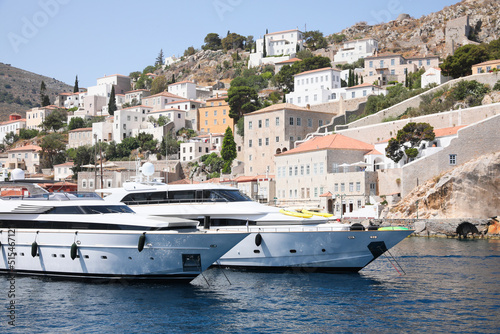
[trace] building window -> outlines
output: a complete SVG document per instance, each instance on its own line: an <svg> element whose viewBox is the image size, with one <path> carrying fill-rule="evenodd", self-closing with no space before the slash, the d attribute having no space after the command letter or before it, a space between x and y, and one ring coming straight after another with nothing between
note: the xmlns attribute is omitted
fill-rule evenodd
<svg viewBox="0 0 500 334"><path fill-rule="evenodd" d="M294 118L292 117L289 118L289 123L290 125L294 125Z"/></svg>
<svg viewBox="0 0 500 334"><path fill-rule="evenodd" d="M269 127L269 119L265 119L265 127Z"/></svg>
<svg viewBox="0 0 500 334"><path fill-rule="evenodd" d="M289 176L292 176L293 174L293 167L291 166L289 166Z"/></svg>
<svg viewBox="0 0 500 334"><path fill-rule="evenodd" d="M456 161L457 163L456 159L457 155L455 154L450 154L449 157L449 164L452 165L456 165Z"/></svg>
<svg viewBox="0 0 500 334"><path fill-rule="evenodd" d="M354 186L353 182L349 182L349 192L353 192L354 190Z"/></svg>
<svg viewBox="0 0 500 334"><path fill-rule="evenodd" d="M268 146L269 144L269 137L266 137L265 140L265 145Z"/></svg>
<svg viewBox="0 0 500 334"><path fill-rule="evenodd" d="M278 126L280 125L280 121L279 117L276 117L275 121L275 125Z"/></svg>
<svg viewBox="0 0 500 334"><path fill-rule="evenodd" d="M361 208L362 206L362 201L360 200L358 200L357 203L358 208Z"/></svg>
<svg viewBox="0 0 500 334"><path fill-rule="evenodd" d="M217 116L217 110L214 110L214 117Z"/></svg>
<svg viewBox="0 0 500 334"><path fill-rule="evenodd" d="M86 180L83 180L82 183L82 188L87 188L87 184Z"/></svg>
<svg viewBox="0 0 500 334"><path fill-rule="evenodd" d="M294 166L294 175L297 176L298 176L298 166Z"/></svg>
<svg viewBox="0 0 500 334"><path fill-rule="evenodd" d="M333 163L332 166L332 173L336 173L340 172L338 170L338 165L337 163Z"/></svg>
<svg viewBox="0 0 500 334"><path fill-rule="evenodd" d="M338 192L339 186L338 188L338 183L335 183L334 186L334 191L337 192Z"/></svg>
<svg viewBox="0 0 500 334"><path fill-rule="evenodd" d="M322 175L323 175L324 171L324 166L323 162L320 162L319 165L319 174Z"/></svg>
<svg viewBox="0 0 500 334"><path fill-rule="evenodd" d="M297 126L301 126L301 118L297 118Z"/></svg>
<svg viewBox="0 0 500 334"><path fill-rule="evenodd" d="M252 139L249 139L248 144L249 147L252 147Z"/></svg>
<svg viewBox="0 0 500 334"><path fill-rule="evenodd" d="M361 183L360 182L356 182L356 191L359 192L361 191Z"/></svg>
<svg viewBox="0 0 500 334"><path fill-rule="evenodd" d="M319 120L318 123L319 127L323 126L323 120Z"/></svg>
<svg viewBox="0 0 500 334"><path fill-rule="evenodd" d="M261 146L262 146L262 140L260 137L258 140L258 145Z"/></svg>
<svg viewBox="0 0 500 334"><path fill-rule="evenodd" d="M301 176L304 175L304 165L301 165L300 168L300 174Z"/></svg>
<svg viewBox="0 0 500 334"><path fill-rule="evenodd" d="M307 125L308 127L312 127L312 119L310 118L308 119L307 120Z"/></svg>
<svg viewBox="0 0 500 334"><path fill-rule="evenodd" d="M249 129L251 130L253 126L253 125L252 121L249 121L248 126Z"/></svg>
<svg viewBox="0 0 500 334"><path fill-rule="evenodd" d="M351 94L353 99L354 97L355 99L355 92L353 92Z"/></svg>
<svg viewBox="0 0 500 334"><path fill-rule="evenodd" d="M262 120L258 120L258 128L262 128Z"/></svg>
<svg viewBox="0 0 500 334"><path fill-rule="evenodd" d="M431 64L431 63L430 59L427 59L426 61L428 66L432 65Z"/></svg>
<svg viewBox="0 0 500 334"><path fill-rule="evenodd" d="M313 166L313 175L317 175L317 163L314 163Z"/></svg>
<svg viewBox="0 0 500 334"><path fill-rule="evenodd" d="M395 59L391 59L391 66L394 66L395 64Z"/></svg>
<svg viewBox="0 0 500 334"><path fill-rule="evenodd" d="M372 68L373 66L373 61L369 61L369 67Z"/></svg>
<svg viewBox="0 0 500 334"><path fill-rule="evenodd" d="M345 183L341 183L341 187L340 191L343 192L345 192Z"/></svg>
<svg viewBox="0 0 500 334"><path fill-rule="evenodd" d="M276 142L279 142L279 136L276 136L275 140L276 138Z"/></svg>
<svg viewBox="0 0 500 334"><path fill-rule="evenodd" d="M306 175L310 175L310 166L308 163L306 166Z"/></svg>

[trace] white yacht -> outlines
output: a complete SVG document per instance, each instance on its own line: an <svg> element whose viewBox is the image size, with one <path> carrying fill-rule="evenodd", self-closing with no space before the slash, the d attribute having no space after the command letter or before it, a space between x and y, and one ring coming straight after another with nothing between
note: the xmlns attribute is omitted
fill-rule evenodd
<svg viewBox="0 0 500 334"><path fill-rule="evenodd" d="M156 182L125 182L122 188L102 189L104 200L110 203L123 203L129 205L135 211L159 217L178 217L197 220L203 223L207 229L227 229L252 233L222 257L217 264L227 267L237 267L251 269L272 269L305 268L309 271L336 272L358 271L413 232L407 229L389 230L370 229L365 231L348 225L329 221L329 218L317 215L295 213L264 205L253 201L233 187L211 184L170 185Z"/></svg>
<svg viewBox="0 0 500 334"><path fill-rule="evenodd" d="M137 279L160 280L168 279L185 280L193 279L249 234L246 232L238 233L199 229L197 221L171 217L154 217L138 214L122 203L110 204L106 202L96 194L48 193L27 197L0 197L0 272L49 276L100 279Z"/></svg>

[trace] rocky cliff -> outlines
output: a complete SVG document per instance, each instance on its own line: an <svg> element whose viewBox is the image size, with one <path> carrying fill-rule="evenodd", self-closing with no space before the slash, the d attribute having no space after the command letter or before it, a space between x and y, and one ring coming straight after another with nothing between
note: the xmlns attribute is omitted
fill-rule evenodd
<svg viewBox="0 0 500 334"><path fill-rule="evenodd" d="M375 25L369 25L365 22L361 22L340 32L345 35L348 40L371 37L378 40L380 50L401 53L407 57L417 53L423 54L427 53L439 55L443 58L448 55L453 47L457 47L464 44L478 42L488 42L500 38L500 21L497 16L500 11L500 0L464 0L454 5L449 6L440 11L418 18L413 18L405 14L399 15L397 19L389 22ZM469 17L469 27L467 30L460 18L465 18ZM453 43L451 39L452 35L456 35Z"/></svg>
<svg viewBox="0 0 500 334"><path fill-rule="evenodd" d="M500 214L500 151L493 154L489 154L470 161L453 169L446 173L435 178L416 188L396 205L388 210L385 217L389 219L412 218L417 218L417 208L415 204L418 200L418 218L423 219L454 218L468 217L473 218L482 218L496 216Z"/></svg>

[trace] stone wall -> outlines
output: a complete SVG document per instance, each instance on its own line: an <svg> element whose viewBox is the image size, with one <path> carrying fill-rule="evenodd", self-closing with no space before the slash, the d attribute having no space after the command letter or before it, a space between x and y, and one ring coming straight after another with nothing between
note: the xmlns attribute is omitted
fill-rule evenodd
<svg viewBox="0 0 500 334"><path fill-rule="evenodd" d="M403 179L401 194L403 198L416 187L418 181L420 185L428 180L472 159L477 158L484 154L493 153L500 151L500 115L496 115L471 126L458 130L458 137L452 140L449 146L438 152L423 159L419 159L408 164L402 168L402 181ZM450 154L456 154L456 165L450 165ZM477 114L483 114L482 110Z"/></svg>
<svg viewBox="0 0 500 334"><path fill-rule="evenodd" d="M347 127L349 129L371 125L383 122L384 119L391 117L397 117L404 113L409 107L417 108L420 104L422 95L433 94L437 91L445 87L450 87L460 81L466 80L468 81L475 80L481 83L490 85L491 88L500 78L500 73L496 73L491 73L477 74L452 80L444 84L429 90L419 95L404 101L400 103L378 112L378 113L370 115L359 120L348 124ZM342 126L336 130L343 130L346 128Z"/></svg>
<svg viewBox="0 0 500 334"><path fill-rule="evenodd" d="M384 141L396 136L397 132L403 128L408 122L424 122L428 123L436 129L442 128L453 127L461 125L469 125L483 120L486 118L500 114L500 103L496 103L470 108L456 110L423 116L401 120L382 123L367 126L345 129L347 130L338 130L335 132L346 136L372 144L379 142Z"/></svg>
<svg viewBox="0 0 500 334"><path fill-rule="evenodd" d="M379 186L378 192L379 196L384 195L389 195L399 193L401 193L402 175L402 168L394 168L392 169L377 170L378 184L378 188Z"/></svg>

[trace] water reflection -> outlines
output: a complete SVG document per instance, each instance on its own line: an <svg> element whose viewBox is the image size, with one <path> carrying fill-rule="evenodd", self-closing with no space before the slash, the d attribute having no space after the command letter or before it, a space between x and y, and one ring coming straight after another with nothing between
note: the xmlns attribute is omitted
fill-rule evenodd
<svg viewBox="0 0 500 334"><path fill-rule="evenodd" d="M300 333L323 332L494 332L498 330L497 314L500 309L498 293L500 244L497 240L476 240L464 241L440 239L411 238L405 240L391 251L406 273L401 276L386 258L381 257L358 274L327 274L290 271L286 273L252 273L218 269L210 269L190 285L138 283L92 284L82 282L46 280L20 276L16 281L16 297L19 302L17 328L20 333L36 330L42 332L161 332L175 333L198 332L208 333L261 332L295 332ZM5 292L9 283L5 277L0 277L0 289ZM7 326L3 318L0 328Z"/></svg>

